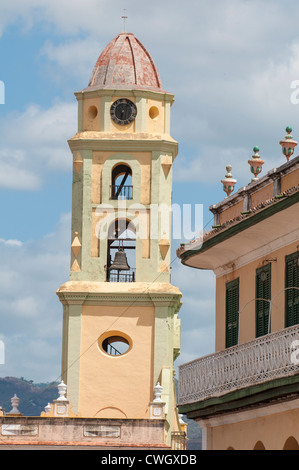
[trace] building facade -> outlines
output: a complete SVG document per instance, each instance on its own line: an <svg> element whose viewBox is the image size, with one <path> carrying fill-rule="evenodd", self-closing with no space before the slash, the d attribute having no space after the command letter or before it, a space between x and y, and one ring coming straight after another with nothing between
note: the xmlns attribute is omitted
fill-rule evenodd
<svg viewBox="0 0 299 470"><path fill-rule="evenodd" d="M154 386L162 386L161 399L165 406L163 417L165 421L166 443L170 446L173 433L181 433L176 404L176 393L174 383L174 361L180 352L180 321L178 315L181 303L181 292L170 283L172 179L172 166L178 151L178 143L170 136L170 111L175 97L163 89L158 71L149 53L133 34L123 32L110 42L98 59L87 88L75 94L78 102L78 133L68 142L73 156L72 251L70 280L56 291L63 305L63 330L62 377L68 388L68 398L73 406L73 411L83 417L110 419L143 419L159 418L159 414L152 416L152 404L154 400Z"/></svg>
<svg viewBox="0 0 299 470"><path fill-rule="evenodd" d="M88 87L75 94L78 102L78 132L68 141L73 157L73 175L70 279L56 291L63 306L63 332L61 382L58 386L59 397L46 407L39 417L25 417L18 409L20 399L15 395L12 399L12 410L8 412L0 408L0 449L16 448L21 449L119 449L186 450L186 426L178 414L174 362L180 352L180 320L178 315L181 305L181 293L170 281L171 251L172 166L178 153L178 143L170 136L170 114L174 96L163 89L157 68L148 51L132 33L121 33L109 43L100 56L94 68Z"/></svg>
<svg viewBox="0 0 299 470"><path fill-rule="evenodd" d="M296 144L290 135L291 129L287 128L288 136L281 143L287 162L269 172L263 177L258 177L264 162L258 154L259 148L254 149L255 154L249 162L255 177L249 185L232 194L236 181L232 177L230 167L223 183L228 197L218 204L210 207L214 217L214 227L201 238L179 248L178 255L184 265L197 269L212 270L216 277L216 312L215 353L181 366L179 377L179 406L180 412L197 421L203 429L204 449L224 450L228 449L243 450L264 449L268 450L299 449L299 430L297 424L299 413L299 369L298 364L299 324L299 157L291 158Z"/></svg>

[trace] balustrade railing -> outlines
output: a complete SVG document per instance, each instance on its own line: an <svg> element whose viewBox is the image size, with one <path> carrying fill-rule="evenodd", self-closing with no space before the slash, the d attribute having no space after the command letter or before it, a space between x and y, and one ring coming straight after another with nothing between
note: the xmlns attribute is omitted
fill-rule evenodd
<svg viewBox="0 0 299 470"><path fill-rule="evenodd" d="M111 271L107 270L107 281L110 282L135 282L135 269L131 269L128 271L120 271L113 270Z"/></svg>
<svg viewBox="0 0 299 470"><path fill-rule="evenodd" d="M179 371L178 401L180 405L198 402L211 397L220 396L238 389L262 383L272 379L288 376L299 372L298 361L294 361L294 341L298 341L297 349L299 354L299 324L274 333L258 338L254 340L196 360L180 366Z"/></svg>
<svg viewBox="0 0 299 470"><path fill-rule="evenodd" d="M133 186L131 185L112 185L111 188L111 199L116 200L122 199L125 200L132 200L133 198Z"/></svg>
<svg viewBox="0 0 299 470"><path fill-rule="evenodd" d="M172 432L171 437L171 444L172 450L186 450L187 448L187 438L185 432Z"/></svg>

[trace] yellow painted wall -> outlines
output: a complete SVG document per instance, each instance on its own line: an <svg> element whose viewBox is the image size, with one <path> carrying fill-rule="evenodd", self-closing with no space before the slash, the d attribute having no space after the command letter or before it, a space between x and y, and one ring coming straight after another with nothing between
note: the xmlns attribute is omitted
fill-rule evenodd
<svg viewBox="0 0 299 470"><path fill-rule="evenodd" d="M219 222L220 224L224 224L227 221L236 217L240 215L243 210L243 201L240 201L240 202L226 209L222 212L220 213Z"/></svg>
<svg viewBox="0 0 299 470"><path fill-rule="evenodd" d="M147 102L147 117L146 126L147 132L152 133L158 133L163 134L165 127L165 114L164 103L160 101L156 100L148 99Z"/></svg>
<svg viewBox="0 0 299 470"><path fill-rule="evenodd" d="M299 169L296 170L282 177L281 184L281 191L282 193L286 190L294 186L298 185L299 177Z"/></svg>
<svg viewBox="0 0 299 470"><path fill-rule="evenodd" d="M283 450L286 442L291 436L299 442L299 429L298 425L299 415L299 409L279 413L265 417L252 419L244 422L237 423L216 427L212 429L213 446L213 450L227 450L232 447L235 450L253 450L258 442L262 442L266 450Z"/></svg>
<svg viewBox="0 0 299 470"><path fill-rule="evenodd" d="M130 152L130 155L137 160L140 165L141 169L141 180L140 184L141 188L141 195L140 204L150 204L151 200L150 193L151 195L151 152ZM92 161L92 203L97 204L101 204L101 196L102 172L103 166L109 157L115 155L115 152L106 152L94 151ZM124 160L126 164L130 164L130 161Z"/></svg>
<svg viewBox="0 0 299 470"><path fill-rule="evenodd" d="M259 204L272 198L273 196L273 183L269 184L267 186L252 194L251 199L251 207L253 208Z"/></svg>
<svg viewBox="0 0 299 470"><path fill-rule="evenodd" d="M101 97L96 98L85 98L83 101L83 131L100 131L100 113Z"/></svg>
<svg viewBox="0 0 299 470"><path fill-rule="evenodd" d="M153 387L154 315L154 307L145 306L141 308L132 306L87 306L83 307L81 337L81 353L79 411L82 416L90 417L149 418L149 404L153 397ZM113 357L103 352L99 347L98 340L106 331L123 333L132 339L132 348L125 355ZM95 389L98 393L95 398Z"/></svg>
<svg viewBox="0 0 299 470"><path fill-rule="evenodd" d="M226 283L238 278L240 279L239 296L240 326L240 344L247 342L254 339L256 334L255 323L255 303L256 273L256 269L263 267L263 261L272 258L277 258L277 262L272 262L271 275L271 296L273 301L271 312L271 332L282 330L285 326L285 296L282 290L285 286L285 256L293 253L297 251L298 241L273 252L271 254L250 263L239 269L235 270L228 274L217 278L216 283L216 352L225 349L226 321Z"/></svg>

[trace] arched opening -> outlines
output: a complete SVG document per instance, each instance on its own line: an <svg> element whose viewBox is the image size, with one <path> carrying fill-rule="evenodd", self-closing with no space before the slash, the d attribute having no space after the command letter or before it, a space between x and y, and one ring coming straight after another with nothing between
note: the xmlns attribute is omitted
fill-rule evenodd
<svg viewBox="0 0 299 470"><path fill-rule="evenodd" d="M127 419L127 416L124 411L118 408L114 407L105 407L97 412L95 416L96 418L107 419ZM119 437L120 433L120 428L118 425L114 424L113 425L109 427L109 433L110 433L108 437Z"/></svg>
<svg viewBox="0 0 299 470"><path fill-rule="evenodd" d="M284 450L299 450L299 445L297 440L292 436L290 436L286 441L284 446L283 449Z"/></svg>
<svg viewBox="0 0 299 470"><path fill-rule="evenodd" d="M258 441L254 447L253 451L254 450L266 450L264 444L260 441Z"/></svg>
<svg viewBox="0 0 299 470"><path fill-rule="evenodd" d="M124 219L116 219L110 226L108 231L107 254L107 282L135 282L135 264L136 242L136 230L134 225L131 221Z"/></svg>
<svg viewBox="0 0 299 470"><path fill-rule="evenodd" d="M123 164L119 164L113 168L112 173L111 195L111 199L116 200L122 199L125 200L132 200L133 198L132 174L132 169L127 165L122 163Z"/></svg>

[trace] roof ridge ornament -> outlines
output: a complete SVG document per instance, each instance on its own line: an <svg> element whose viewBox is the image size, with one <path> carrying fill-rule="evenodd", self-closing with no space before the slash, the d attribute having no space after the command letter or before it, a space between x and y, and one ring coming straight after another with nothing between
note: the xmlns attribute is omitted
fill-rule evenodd
<svg viewBox="0 0 299 470"><path fill-rule="evenodd" d="M262 167L265 162L261 158L259 154L259 150L260 150L258 146L253 147L254 155L253 154L252 159L248 160L248 164L250 165L250 169L254 176L254 179L253 177L252 182L258 181L258 176L262 171Z"/></svg>
<svg viewBox="0 0 299 470"><path fill-rule="evenodd" d="M124 26L123 33L124 33L128 32L126 30L126 19L128 19L127 13L126 9L124 9L124 13L122 17L121 17L123 20Z"/></svg>
<svg viewBox="0 0 299 470"><path fill-rule="evenodd" d="M223 189L224 191L227 195L228 198L234 190L235 185L237 182L237 180L233 178L231 173L232 169L232 167L231 165L227 165L226 168L227 173L226 173L225 177L221 182L223 185Z"/></svg>
<svg viewBox="0 0 299 470"><path fill-rule="evenodd" d="M296 147L298 143L297 142L293 140L293 138L291 134L293 129L289 126L288 125L286 129L287 135L285 136L285 140L280 141L280 145L282 146L282 151L285 156L287 159L288 162L290 158L293 155L295 147Z"/></svg>

